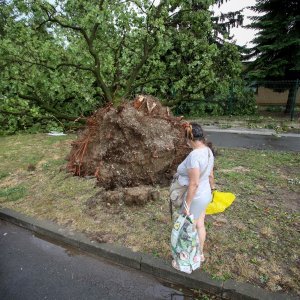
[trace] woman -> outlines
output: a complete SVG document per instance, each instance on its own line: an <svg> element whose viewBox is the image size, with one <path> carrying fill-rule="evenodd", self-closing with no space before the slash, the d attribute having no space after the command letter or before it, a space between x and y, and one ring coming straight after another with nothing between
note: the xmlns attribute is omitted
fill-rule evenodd
<svg viewBox="0 0 300 300"><path fill-rule="evenodd" d="M214 176L213 172L214 160L214 154L211 143L207 143L202 129L200 125L196 123L191 123L186 128L186 137L188 145L193 149L183 162L177 167L178 179L179 183L182 185L188 186L187 192L185 197L186 209L182 206L181 211L189 215L193 214L196 226L199 237L200 245L201 261L204 262L205 258L204 259L203 249L206 236L206 231L204 223L206 207L212 201L212 192L215 188L214 183Z"/></svg>

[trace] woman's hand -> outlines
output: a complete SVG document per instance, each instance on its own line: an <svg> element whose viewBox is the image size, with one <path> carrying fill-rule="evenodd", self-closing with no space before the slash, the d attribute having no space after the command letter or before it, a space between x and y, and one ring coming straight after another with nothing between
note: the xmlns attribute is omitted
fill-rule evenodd
<svg viewBox="0 0 300 300"><path fill-rule="evenodd" d="M190 215L190 211L189 206L188 206L184 208L183 213L185 215L189 216Z"/></svg>

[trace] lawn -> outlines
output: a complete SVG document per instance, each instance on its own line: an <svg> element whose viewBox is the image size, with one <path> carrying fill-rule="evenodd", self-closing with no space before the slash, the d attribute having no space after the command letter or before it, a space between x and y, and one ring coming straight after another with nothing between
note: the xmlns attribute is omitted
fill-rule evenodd
<svg viewBox="0 0 300 300"><path fill-rule="evenodd" d="M214 278L225 280L231 278L244 282L249 282L270 290L300 293L300 270L299 266L300 248L300 224L299 205L300 183L300 153L228 149L218 149L215 175L218 188L223 191L230 191L236 194L237 200L224 213L207 217L207 243L205 249L207 260L202 268ZM167 189L161 189L161 196L159 200L149 203L143 207L128 207L123 204L109 204L99 201L99 187L95 187L95 180L75 177L65 172L65 158L70 149L70 144L76 135L55 137L44 134L35 135L18 135L0 138L0 207L7 207L38 218L50 220L86 234L93 240L124 245L135 251L141 251L170 260L169 238L172 225L170 221L167 199ZM96 209L87 209L86 200L98 199L99 204Z"/></svg>

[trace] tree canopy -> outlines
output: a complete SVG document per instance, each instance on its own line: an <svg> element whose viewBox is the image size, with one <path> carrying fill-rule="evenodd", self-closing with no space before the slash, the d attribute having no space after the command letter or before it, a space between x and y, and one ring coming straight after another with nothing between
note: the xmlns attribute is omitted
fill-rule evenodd
<svg viewBox="0 0 300 300"><path fill-rule="evenodd" d="M250 56L256 58L249 66L248 70L249 78L257 80L295 80L300 78L300 2L296 0L291 1L273 0L257 0L257 4L251 8L261 15L252 17L253 21L248 27L259 30L253 41L255 45L251 50ZM290 114L293 100L296 96L298 85L294 83L290 83L285 86L289 91L285 112Z"/></svg>
<svg viewBox="0 0 300 300"><path fill-rule="evenodd" d="M236 46L224 41L216 41L214 33L215 24L208 7L217 1L201 0L186 1L172 0L162 0L157 4L151 0L90 0L70 0L52 1L38 0L32 1L12 0L1 2L0 32L1 36L0 53L0 80L2 124L7 121L6 115L15 115L15 119L8 119L17 126L24 126L29 122L76 120L78 116L90 114L94 109L110 102L117 104L123 99L128 99L138 93L148 93L159 97L168 105L188 100L202 100L217 95L221 102L230 88L231 80L239 80L241 71L240 55Z"/></svg>
<svg viewBox="0 0 300 300"><path fill-rule="evenodd" d="M255 45L252 49L251 56L256 59L250 64L250 77L257 79L279 80L277 79L292 80L300 77L300 2L296 0L289 1L285 0L257 0L257 4L251 8L261 15L252 18L253 22L248 26L259 31L253 41Z"/></svg>

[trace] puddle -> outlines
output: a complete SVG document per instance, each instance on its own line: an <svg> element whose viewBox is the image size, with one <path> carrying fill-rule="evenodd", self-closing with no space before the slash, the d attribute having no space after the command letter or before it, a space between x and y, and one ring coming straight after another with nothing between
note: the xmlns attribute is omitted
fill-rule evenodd
<svg viewBox="0 0 300 300"><path fill-rule="evenodd" d="M189 289L183 286L163 281L159 280L161 284L165 286L174 290L174 293L170 294L170 298L165 299L180 300L219 300L223 299L221 296L202 292L201 290Z"/></svg>
<svg viewBox="0 0 300 300"><path fill-rule="evenodd" d="M67 245L59 242L57 240L51 239L42 235L38 234L32 234L31 238L31 242L38 247L46 252L57 256L63 255L70 257L76 256L83 255L83 252Z"/></svg>

